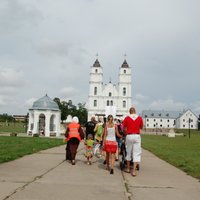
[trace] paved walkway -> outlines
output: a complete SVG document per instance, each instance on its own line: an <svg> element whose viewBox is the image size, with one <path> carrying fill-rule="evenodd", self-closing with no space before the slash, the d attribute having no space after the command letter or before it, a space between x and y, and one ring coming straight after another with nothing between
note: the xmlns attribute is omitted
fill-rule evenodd
<svg viewBox="0 0 200 200"><path fill-rule="evenodd" d="M197 179L192 178L174 167L156 157L147 151L143 151L143 159L140 170L137 177L133 177L129 174L123 173L119 170L119 163L116 164L114 175L110 175L108 171L105 170L105 166L102 164L103 160L94 158L92 166L88 166L85 162L83 145L81 143L77 157L77 162L75 166L64 160L65 156L65 146L62 146L50 149L31 155L26 156L17 160L9 162L4 164L0 164L0 200L61 200L65 199L74 200L113 200L111 199L118 200L163 200L167 199L174 200L199 200L200 194L200 184Z"/></svg>

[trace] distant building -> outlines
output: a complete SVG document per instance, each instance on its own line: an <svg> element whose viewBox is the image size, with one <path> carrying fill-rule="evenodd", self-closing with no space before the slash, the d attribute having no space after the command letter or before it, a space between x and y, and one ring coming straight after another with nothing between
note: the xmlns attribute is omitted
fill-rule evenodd
<svg viewBox="0 0 200 200"><path fill-rule="evenodd" d="M169 129L171 128L184 129L188 129L190 125L191 130L192 129L197 129L198 127L198 118L192 111L188 109L189 110L181 112L177 111L167 111L161 110L163 111L144 110L142 113L142 117L145 125L143 126L147 129L158 128L160 129L165 128Z"/></svg>
<svg viewBox="0 0 200 200"><path fill-rule="evenodd" d="M125 59L119 70L119 78L117 86L110 81L106 84L104 86L103 81L103 68L100 64L97 58L95 62L91 68L90 73L89 88L88 111L88 119L89 119L93 116L106 116L110 114L114 115L114 117L125 117L128 113L128 111L131 106L132 99L131 90L132 86L131 81L131 69Z"/></svg>
<svg viewBox="0 0 200 200"><path fill-rule="evenodd" d="M16 120L14 121L21 122L25 122L27 118L27 116L25 115L13 115L12 117Z"/></svg>

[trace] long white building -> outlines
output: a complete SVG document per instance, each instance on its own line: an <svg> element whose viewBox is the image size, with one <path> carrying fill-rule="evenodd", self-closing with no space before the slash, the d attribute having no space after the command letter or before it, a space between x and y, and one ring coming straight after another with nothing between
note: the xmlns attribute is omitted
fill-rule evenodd
<svg viewBox="0 0 200 200"><path fill-rule="evenodd" d="M189 108L188 110L180 112L178 111L168 111L160 110L162 111L145 110L142 112L142 116L144 123L145 130L146 129L153 129L157 128L161 129L165 128L169 129L171 128L184 129L192 128L190 129L197 129L198 127L198 118Z"/></svg>
<svg viewBox="0 0 200 200"><path fill-rule="evenodd" d="M103 82L103 68L100 64L97 58L93 65L90 69L89 92L88 107L88 120L93 116L106 116L110 114L114 115L114 117L124 117L128 114L128 110L131 106L132 98L131 89L132 91L131 73L131 69L125 59L119 70L119 74L118 85L114 84L110 81L109 83L105 84Z"/></svg>

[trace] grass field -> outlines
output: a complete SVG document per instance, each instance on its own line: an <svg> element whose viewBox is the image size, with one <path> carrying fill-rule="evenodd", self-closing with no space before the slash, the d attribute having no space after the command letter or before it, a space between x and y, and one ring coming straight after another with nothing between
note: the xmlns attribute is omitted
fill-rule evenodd
<svg viewBox="0 0 200 200"><path fill-rule="evenodd" d="M29 137L14 137L4 136L0 136L0 163L7 162L13 160L14 160L28 154L31 154L39 151L42 150L57 146L64 144L62 139L50 138Z"/></svg>
<svg viewBox="0 0 200 200"><path fill-rule="evenodd" d="M26 132L26 128L24 123L17 122L13 123L15 122L4 123L6 122L0 122L0 133L11 132L21 133L25 133Z"/></svg>
<svg viewBox="0 0 200 200"><path fill-rule="evenodd" d="M142 135L142 146L143 148L148 150L162 159L179 168L184 171L188 174L199 179L200 179L200 133L196 133L195 135L193 131L190 138L189 138L187 134L184 138L184 136L177 136L174 138L169 138L165 136L153 135Z"/></svg>

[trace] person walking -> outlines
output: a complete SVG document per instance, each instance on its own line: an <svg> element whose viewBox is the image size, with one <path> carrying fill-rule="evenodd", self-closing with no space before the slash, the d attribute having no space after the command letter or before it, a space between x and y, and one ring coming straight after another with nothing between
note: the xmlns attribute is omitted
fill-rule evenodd
<svg viewBox="0 0 200 200"><path fill-rule="evenodd" d="M85 125L85 137L88 138L88 135L91 134L92 134L93 138L95 138L95 134L94 130L96 125L96 121L94 116L92 116L90 121L88 121Z"/></svg>
<svg viewBox="0 0 200 200"><path fill-rule="evenodd" d="M122 137L121 136L118 131L118 129L115 125L113 121L113 116L111 115L109 115L107 119L108 122L107 123L105 127L104 142L104 149L106 153L106 158L107 170L109 170L110 169L110 174L114 174L114 168L115 158L115 154L117 150L116 134L118 137ZM111 170L110 168L110 158L111 156Z"/></svg>
<svg viewBox="0 0 200 200"><path fill-rule="evenodd" d="M66 160L70 160L73 166L74 164L75 166L75 159L78 147L81 140L84 139L84 133L79 123L78 116L77 118L76 116L72 118L72 122L68 124L67 130L65 135L67 143L66 152Z"/></svg>
<svg viewBox="0 0 200 200"><path fill-rule="evenodd" d="M141 160L141 142L140 129L144 128L143 127L143 121L141 117L136 114L136 111L134 107L131 107L129 110L130 115L126 116L122 124L126 133L126 154L127 152L126 158L127 164L127 168L126 172L131 174L133 176L136 176L136 169L137 165ZM133 169L132 173L131 173L130 168L130 163L132 157L134 163L133 165Z"/></svg>
<svg viewBox="0 0 200 200"><path fill-rule="evenodd" d="M94 130L95 134L95 140L96 142L94 150L94 155L98 156L96 157L100 157L102 156L102 152L103 136L103 119L104 118L100 117L98 123L96 125Z"/></svg>
<svg viewBox="0 0 200 200"><path fill-rule="evenodd" d="M121 152L122 139L123 135L123 129L120 119L117 119L116 121L116 125L118 129L118 131L121 136L121 137L116 136L116 138L118 146L117 150L116 155L115 161L118 161L119 160L119 156Z"/></svg>
<svg viewBox="0 0 200 200"><path fill-rule="evenodd" d="M89 134L87 139L85 140L86 152L87 164L91 165L92 164L93 152L95 142L93 138L92 134Z"/></svg>

